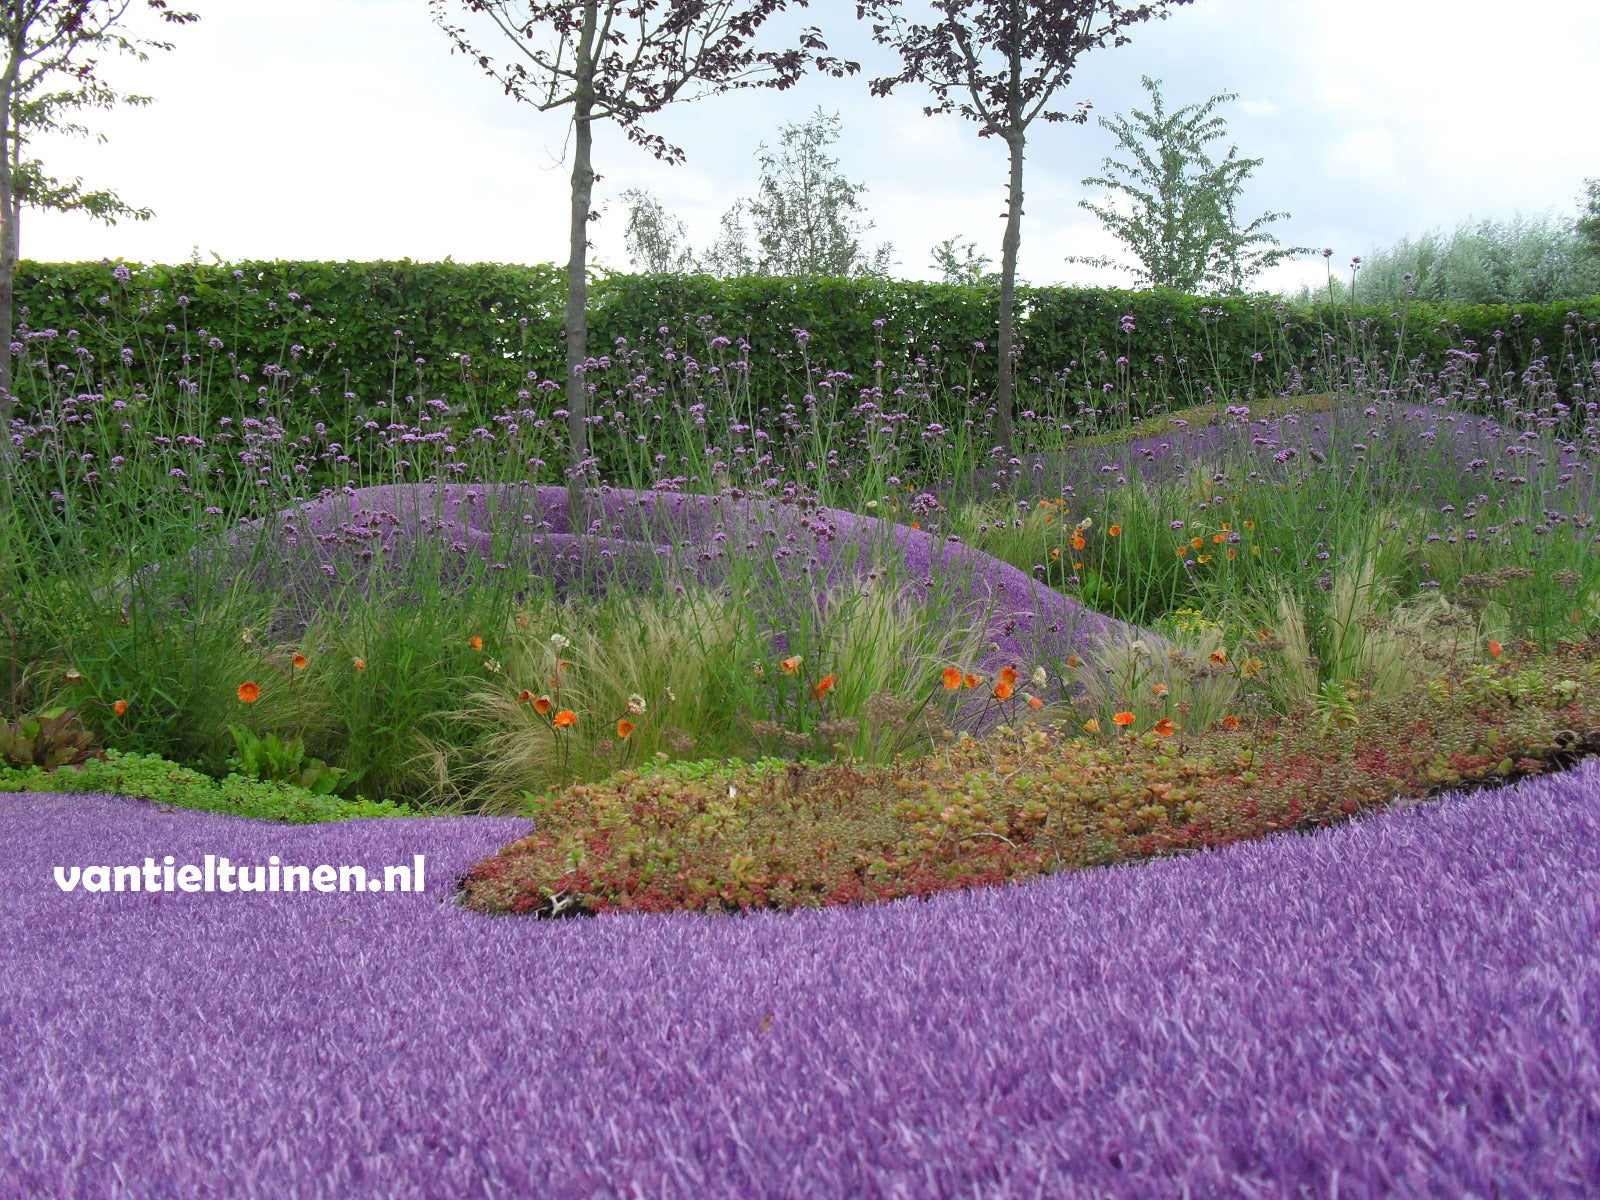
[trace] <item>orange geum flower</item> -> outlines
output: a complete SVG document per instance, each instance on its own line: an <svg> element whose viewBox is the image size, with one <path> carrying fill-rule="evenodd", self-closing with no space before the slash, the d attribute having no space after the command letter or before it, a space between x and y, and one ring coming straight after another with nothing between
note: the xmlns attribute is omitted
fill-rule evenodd
<svg viewBox="0 0 1600 1200"><path fill-rule="evenodd" d="M1237 553L1235 549L1230 547L1226 552L1226 556L1229 561L1235 560L1237 556Z"/></svg>
<svg viewBox="0 0 1600 1200"><path fill-rule="evenodd" d="M1497 659L1501 657L1503 650L1501 643L1492 640L1488 642L1488 646L1491 656Z"/></svg>
<svg viewBox="0 0 1600 1200"><path fill-rule="evenodd" d="M616 728L617 735L619 739L627 739L635 729L634 723L625 718L618 720Z"/></svg>
<svg viewBox="0 0 1600 1200"><path fill-rule="evenodd" d="M960 689L962 685L962 673L956 668L950 667L943 670L941 678L944 688L952 691Z"/></svg>
<svg viewBox="0 0 1600 1200"><path fill-rule="evenodd" d="M1113 719L1114 723L1123 727L1130 725L1136 720L1136 715L1132 712L1125 711L1114 714Z"/></svg>
<svg viewBox="0 0 1600 1200"><path fill-rule="evenodd" d="M577 715L571 710L561 710L554 715L553 722L554 726L558 728L570 727L576 723Z"/></svg>
<svg viewBox="0 0 1600 1200"><path fill-rule="evenodd" d="M477 651L482 651L484 643L481 636L474 635L469 640L469 645L472 650Z"/></svg>
<svg viewBox="0 0 1600 1200"><path fill-rule="evenodd" d="M308 664L308 659L304 654L296 653L291 660L293 668L297 670L304 669Z"/></svg>
<svg viewBox="0 0 1600 1200"><path fill-rule="evenodd" d="M1209 659L1212 663L1221 664L1226 664L1227 660L1227 654L1225 649L1219 648L1209 654Z"/></svg>
<svg viewBox="0 0 1600 1200"><path fill-rule="evenodd" d="M1170 737L1174 730L1173 722L1168 718L1162 718L1153 725L1151 731L1163 738Z"/></svg>
<svg viewBox="0 0 1600 1200"><path fill-rule="evenodd" d="M1167 695L1170 689L1165 683L1158 682L1152 685L1151 691L1153 695L1159 697Z"/></svg>
<svg viewBox="0 0 1600 1200"><path fill-rule="evenodd" d="M834 675L830 674L827 675L812 688L812 695L814 699L822 700L826 693L834 687L836 681Z"/></svg>
<svg viewBox="0 0 1600 1200"><path fill-rule="evenodd" d="M1051 550L1050 557L1053 560L1059 560L1061 551L1058 547Z"/></svg>
<svg viewBox="0 0 1600 1200"><path fill-rule="evenodd" d="M1069 654L1066 661L1069 668L1075 669L1083 665L1083 660L1075 654Z"/></svg>
<svg viewBox="0 0 1600 1200"><path fill-rule="evenodd" d="M1231 531L1231 527L1230 523L1224 522L1222 525L1222 530L1225 532Z"/></svg>
<svg viewBox="0 0 1600 1200"><path fill-rule="evenodd" d="M358 672L364 672L367 668L367 663L362 657L354 657L352 660L352 667Z"/></svg>
<svg viewBox="0 0 1600 1200"><path fill-rule="evenodd" d="M260 688L254 681L247 681L238 686L236 693L238 698L243 703L253 703L257 701L262 693Z"/></svg>
<svg viewBox="0 0 1600 1200"><path fill-rule="evenodd" d="M1003 682L996 683L992 693L995 698L1003 701L1011 698L1014 691L1014 685Z"/></svg>
<svg viewBox="0 0 1600 1200"><path fill-rule="evenodd" d="M1114 524L1108 527L1107 534L1111 537L1116 537L1120 535L1121 531L1121 525Z"/></svg>
<svg viewBox="0 0 1600 1200"><path fill-rule="evenodd" d="M1030 708L1037 709L1044 707L1044 701L1038 697L1031 694L1027 696L1027 703Z"/></svg>
<svg viewBox="0 0 1600 1200"><path fill-rule="evenodd" d="M1230 731L1237 731L1240 727L1240 722L1238 717L1231 715L1226 715L1221 719L1221 724L1224 729Z"/></svg>
<svg viewBox="0 0 1600 1200"><path fill-rule="evenodd" d="M1203 546L1203 538L1196 536L1191 539L1190 544L1191 548L1198 550Z"/></svg>
<svg viewBox="0 0 1600 1200"><path fill-rule="evenodd" d="M1243 528L1247 531L1253 531L1255 527L1253 520L1247 520L1243 522Z"/></svg>
<svg viewBox="0 0 1600 1200"><path fill-rule="evenodd" d="M534 710L541 715L547 715L551 710L553 706L552 702L548 696L539 696L533 703Z"/></svg>
<svg viewBox="0 0 1600 1200"><path fill-rule="evenodd" d="M1001 670L999 676L1000 682L1010 686L1015 686L1018 676L1016 668L1008 665Z"/></svg>
<svg viewBox="0 0 1600 1200"><path fill-rule="evenodd" d="M120 717L126 714L129 708L129 703L124 699L119 699L112 704L112 710L115 715Z"/></svg>
<svg viewBox="0 0 1600 1200"><path fill-rule="evenodd" d="M803 660L801 656L795 655L780 661L779 666L783 673L791 676L797 674Z"/></svg>
<svg viewBox="0 0 1600 1200"><path fill-rule="evenodd" d="M970 689L974 689L981 685L983 681L982 677L971 673L963 675L963 683L966 688Z"/></svg>
<svg viewBox="0 0 1600 1200"><path fill-rule="evenodd" d="M1086 542L1081 533L1075 533L1072 539L1071 544L1072 548L1076 550L1081 550L1085 548Z"/></svg>
<svg viewBox="0 0 1600 1200"><path fill-rule="evenodd" d="M530 690L524 689L517 694L517 704L525 704L530 702L534 699L534 695Z"/></svg>
<svg viewBox="0 0 1600 1200"><path fill-rule="evenodd" d="M1220 533L1213 535L1212 540L1214 544L1222 544L1226 539L1225 534Z"/></svg>
<svg viewBox="0 0 1600 1200"><path fill-rule="evenodd" d="M1084 731L1093 734L1098 734L1101 730L1098 719L1092 718L1083 725Z"/></svg>

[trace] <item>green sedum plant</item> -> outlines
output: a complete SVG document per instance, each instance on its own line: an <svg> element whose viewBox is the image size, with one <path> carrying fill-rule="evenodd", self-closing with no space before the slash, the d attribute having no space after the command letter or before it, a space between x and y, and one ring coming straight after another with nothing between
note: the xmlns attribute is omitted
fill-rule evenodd
<svg viewBox="0 0 1600 1200"><path fill-rule="evenodd" d="M219 781L154 755L125 754L111 749L102 760L91 760L77 767L48 772L38 768L18 769L10 767L0 769L0 792L114 793L177 807L217 812L257 819L302 824L350 819L414 815L412 808L391 801L347 800L335 796L319 795L288 782L252 780L236 774Z"/></svg>

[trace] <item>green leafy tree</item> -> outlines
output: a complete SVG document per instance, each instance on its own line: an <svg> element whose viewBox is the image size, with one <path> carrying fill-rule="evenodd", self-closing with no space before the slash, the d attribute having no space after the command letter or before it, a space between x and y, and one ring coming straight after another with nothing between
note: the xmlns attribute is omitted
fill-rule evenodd
<svg viewBox="0 0 1600 1200"><path fill-rule="evenodd" d="M820 31L810 26L798 33L798 45L757 51L754 42L762 26L790 7L786 0L428 0L436 21L452 40L452 51L466 54L513 98L543 112L569 110L574 138L570 199L567 293L564 314L569 497L569 520L577 527L587 519L584 479L592 465L588 455L588 395L583 370L587 357L587 262L594 182L593 127L597 121L615 120L629 139L667 162L683 162L683 151L645 128L645 121L672 103L750 87L789 88L811 67L839 77L860 68L828 56ZM465 27L449 24L445 12L458 8L487 21L512 45L512 56L500 64L474 46Z"/></svg>
<svg viewBox="0 0 1600 1200"><path fill-rule="evenodd" d="M1583 238L1591 254L1600 257L1600 178L1584 180L1585 193L1584 202L1576 227L1579 233Z"/></svg>
<svg viewBox="0 0 1600 1200"><path fill-rule="evenodd" d="M987 256L979 253L975 242L957 235L946 239L934 246L931 253L930 266L939 274L941 282L965 286L988 286L999 282L999 275L989 270L992 260Z"/></svg>
<svg viewBox="0 0 1600 1200"><path fill-rule="evenodd" d="M630 189L621 193L621 199L627 202L629 215L626 233L626 246L634 271L646 273L666 273L687 271L693 268L693 259L687 244L687 231L683 221L667 211L658 198L645 189Z"/></svg>
<svg viewBox="0 0 1600 1200"><path fill-rule="evenodd" d="M825 151L840 139L841 120L838 113L826 114L819 108L807 121L782 125L777 149L763 145L758 152L760 175L757 196L744 204L756 229L758 274L786 277L835 277L888 274L893 247L885 244L869 255L862 248L862 234L873 227L864 217L864 184L849 181L839 170L839 160Z"/></svg>
<svg viewBox="0 0 1600 1200"><path fill-rule="evenodd" d="M1408 300L1437 304L1547 304L1600 296L1600 255L1592 251L1578 221L1546 214L1531 218L1515 213L1508 221L1468 220L1451 232L1429 231L1414 238L1408 236L1365 256L1360 268L1359 298L1363 303L1396 305ZM1309 304L1314 294L1306 287L1294 301ZM1347 295L1336 280L1331 298Z"/></svg>
<svg viewBox="0 0 1600 1200"><path fill-rule="evenodd" d="M12 346L15 267L20 254L20 218L24 206L65 212L79 211L114 225L118 218L149 219L150 209L134 209L109 190L85 190L81 178L65 183L50 175L39 159L26 156L27 143L46 132L95 137L87 127L63 118L66 114L90 108L109 109L119 104L149 105L151 97L120 94L100 81L96 53L112 51L148 60L147 50L172 50L172 43L127 37L120 26L133 0L4 0L0 5L0 35L5 47L5 65L0 74L0 429L9 423L13 406ZM165 22L180 25L197 20L197 14L170 10L166 0L144 0Z"/></svg>
<svg viewBox="0 0 1600 1200"><path fill-rule="evenodd" d="M1193 0L1155 0L1131 5L1111 0L928 0L928 20L904 20L900 0L857 0L858 16L871 21L873 39L898 53L901 71L872 80L871 92L882 97L903 84L920 83L932 93L935 102L923 110L928 114L955 112L976 125L980 137L997 137L1007 144L1009 165L998 313L998 383L995 399L997 444L1009 450L1014 434L1015 287L1023 210L1023 170L1028 132L1035 121L1086 123L1090 105L1080 101L1073 115L1052 107L1056 93L1070 82L1080 57L1091 50L1124 45L1131 40L1126 30L1152 18L1166 19L1169 9Z"/></svg>
<svg viewBox="0 0 1600 1200"><path fill-rule="evenodd" d="M751 237L746 221L746 200L737 200L720 218L719 234L696 264L697 268L705 273L724 278L733 278L758 274L758 261L751 249Z"/></svg>
<svg viewBox="0 0 1600 1200"><path fill-rule="evenodd" d="M624 193L630 202L629 251L636 268L652 270L699 270L722 277L761 275L797 278L887 275L893 247L885 243L869 255L862 247L862 235L872 228L861 201L866 185L849 181L839 170L839 161L825 151L840 138L841 122L837 113L828 116L819 109L809 120L780 126L778 147L758 146L759 181L756 197L737 199L721 218L719 234L701 257L695 259L684 241L685 225L643 192Z"/></svg>
<svg viewBox="0 0 1600 1200"><path fill-rule="evenodd" d="M1263 227L1290 214L1268 212L1240 228L1236 209L1244 183L1264 159L1239 159L1236 145L1218 163L1208 154L1207 145L1227 135L1226 121L1212 111L1220 104L1237 99L1237 93L1221 93L1167 113L1158 80L1140 78L1150 97L1150 110L1100 119L1099 124L1113 133L1130 161L1108 157L1101 163L1107 174L1083 179L1083 185L1103 187L1123 201L1079 202L1131 251L1140 264L1137 270L1105 258L1068 257L1067 261L1134 271L1140 286L1194 293L1211 290L1239 293L1258 273L1284 260L1310 252L1306 247L1284 247Z"/></svg>

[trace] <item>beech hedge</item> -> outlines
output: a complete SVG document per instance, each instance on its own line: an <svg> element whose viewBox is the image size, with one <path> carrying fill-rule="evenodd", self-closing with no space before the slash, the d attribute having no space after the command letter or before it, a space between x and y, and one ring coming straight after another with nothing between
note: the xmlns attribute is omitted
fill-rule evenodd
<svg viewBox="0 0 1600 1200"><path fill-rule="evenodd" d="M215 336L236 359L235 384L241 403L254 396L267 366L290 369L308 410L337 414L349 392L364 404L389 395L442 396L487 414L528 386L528 371L544 379L562 378L564 270L553 265L288 261L162 265L106 262L69 264L19 263L16 281L17 320L23 330L73 330L97 363L112 364L127 347L144 368L175 379L183 374L182 355ZM1498 375L1518 375L1543 355L1566 393L1592 357L1600 299L1540 306L1291 307L1271 297L1222 298L1094 288L1025 287L1018 290L1023 379L1044 383L1070 370L1070 389L1086 399L1117 379L1137 415L1164 402L1325 390L1330 357L1415 358L1437 371L1453 350L1498 348ZM752 389L762 402L807 391L797 329L811 334L806 349L814 368L846 370L866 384L880 359L891 370L909 358L944 359L961 384L986 392L995 379L996 289L896 280L599 274L591 288L590 353L605 354L621 337L633 344L669 339L697 354L715 333L748 341Z"/></svg>

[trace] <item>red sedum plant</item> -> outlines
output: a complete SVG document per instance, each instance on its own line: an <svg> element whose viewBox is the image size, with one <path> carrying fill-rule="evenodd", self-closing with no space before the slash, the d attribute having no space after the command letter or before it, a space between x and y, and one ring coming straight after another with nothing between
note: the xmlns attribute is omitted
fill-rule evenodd
<svg viewBox="0 0 1600 1200"><path fill-rule="evenodd" d="M474 866L463 882L465 903L482 912L552 915L629 911L788 909L880 901L1031 878L1053 871L1141 859L1337 823L1374 807L1559 768L1600 749L1600 650L1588 643L1561 647L1550 655L1453 668L1413 696L1360 709L1355 723L1329 725L1308 714L1219 728L1193 743L1152 730L1080 736L1078 726L1036 725L953 742L937 754L888 766L782 763L683 764L618 774L603 783L575 786L537 804L534 832Z"/></svg>

